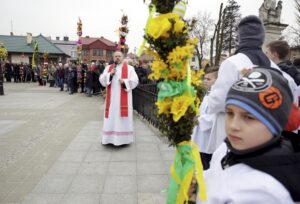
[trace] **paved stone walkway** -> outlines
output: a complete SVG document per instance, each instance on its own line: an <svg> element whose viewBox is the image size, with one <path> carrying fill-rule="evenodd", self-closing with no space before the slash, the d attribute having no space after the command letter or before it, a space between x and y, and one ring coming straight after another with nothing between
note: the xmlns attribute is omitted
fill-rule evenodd
<svg viewBox="0 0 300 204"><path fill-rule="evenodd" d="M113 204L117 203L128 204L155 204L166 203L166 194L160 192L167 188L169 179L169 170L174 154L174 149L165 144L158 136L158 132L136 114L134 118L135 130L135 140L133 144L124 147L104 146L100 144L104 101L100 96L89 98L81 94L70 95L55 88L37 86L36 84L12 84L4 84L5 90L5 95L0 97L0 203L49 204L59 203L64 204Z"/></svg>

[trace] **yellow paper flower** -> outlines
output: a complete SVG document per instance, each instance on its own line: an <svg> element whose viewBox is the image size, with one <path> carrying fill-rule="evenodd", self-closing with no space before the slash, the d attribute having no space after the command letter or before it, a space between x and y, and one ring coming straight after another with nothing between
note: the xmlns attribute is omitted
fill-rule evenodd
<svg viewBox="0 0 300 204"><path fill-rule="evenodd" d="M185 25L185 23L177 16L175 20L176 20L176 24L175 22L174 29L175 33L179 33L182 32L183 29Z"/></svg>
<svg viewBox="0 0 300 204"><path fill-rule="evenodd" d="M165 61L160 60L157 60L153 61L152 65L152 69L155 70L162 70L167 69L167 64L163 62Z"/></svg>
<svg viewBox="0 0 300 204"><path fill-rule="evenodd" d="M180 63L185 60L187 60L193 56L194 52L194 46L192 45L187 45L180 47L178 46L169 53L168 57L168 61L171 65L175 66L173 65Z"/></svg>
<svg viewBox="0 0 300 204"><path fill-rule="evenodd" d="M195 107L199 107L201 102L201 100L197 97L196 96L195 103ZM197 115L198 113L199 115L200 110L199 112L199 108L196 108L195 110Z"/></svg>
<svg viewBox="0 0 300 204"><path fill-rule="evenodd" d="M166 99L162 101L158 101L157 100L156 105L158 108L158 112L159 116L161 114L166 114L166 115L170 113L170 109L172 104L172 99L170 98L166 98Z"/></svg>
<svg viewBox="0 0 300 204"><path fill-rule="evenodd" d="M179 72L174 69L171 69L167 76L166 77L167 80L171 80L180 81L180 79L183 77L181 77Z"/></svg>
<svg viewBox="0 0 300 204"><path fill-rule="evenodd" d="M196 72L197 71L192 70L191 73L192 80L191 78L192 84L193 84L197 86L198 86L202 83L202 79L201 81L203 75L205 74L203 70L204 69L200 69L200 70Z"/></svg>
<svg viewBox="0 0 300 204"><path fill-rule="evenodd" d="M189 39L187 40L187 44L196 46L198 44L199 40L196 38L192 38L194 39Z"/></svg>
<svg viewBox="0 0 300 204"><path fill-rule="evenodd" d="M146 31L148 35L156 39L160 37L168 37L167 31L169 31L171 27L171 25L168 19L167 18L163 18L159 16L160 17L155 18L150 21Z"/></svg>
<svg viewBox="0 0 300 204"><path fill-rule="evenodd" d="M151 66L152 68L151 67L152 73L147 77L150 79L154 79L159 80L161 78L165 77L164 75L168 73L167 64L166 64L161 60L157 60L153 61L153 62Z"/></svg>
<svg viewBox="0 0 300 204"><path fill-rule="evenodd" d="M170 52L167 58L170 66L170 74L166 77L169 79L183 80L186 78L187 74L187 68L189 59L193 56L194 49L194 45L185 45L187 46L180 47L178 46Z"/></svg>
<svg viewBox="0 0 300 204"><path fill-rule="evenodd" d="M151 50L148 46L146 49L146 54L151 56L155 59L152 61L157 60L161 60L161 59L158 53L153 50Z"/></svg>
<svg viewBox="0 0 300 204"><path fill-rule="evenodd" d="M172 13L165 13L167 14L162 14L157 17L150 20L148 25L146 29L146 32L147 34L155 39L162 38L168 38L169 36L169 32L172 26L171 22L169 21L172 19L175 21L174 28L175 33L179 33L182 32L183 28L184 28L185 24L180 18L179 15Z"/></svg>
<svg viewBox="0 0 300 204"><path fill-rule="evenodd" d="M193 104L195 99L195 97L186 95L181 95L183 96L175 97L174 99L171 108L171 112L173 115L173 120L176 122L185 114L189 106Z"/></svg>

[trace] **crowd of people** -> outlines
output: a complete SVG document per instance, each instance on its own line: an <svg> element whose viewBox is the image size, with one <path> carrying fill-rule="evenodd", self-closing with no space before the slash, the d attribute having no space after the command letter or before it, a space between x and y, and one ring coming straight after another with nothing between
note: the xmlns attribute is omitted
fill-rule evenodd
<svg viewBox="0 0 300 204"><path fill-rule="evenodd" d="M79 92L83 93L87 93L87 96L92 96L92 94L101 94L104 89L101 85L98 79L100 75L104 69L104 65L100 63L96 64L95 63L87 64L76 65L75 63L69 62L64 64L60 62L59 63L45 62L33 68L30 64L25 64L21 63L19 64L11 63L7 61L4 66L4 76L7 82L23 83L24 82L35 82L41 86L46 86L49 82L49 87L59 87L61 91L65 91L70 93L68 94L73 94Z"/></svg>
<svg viewBox="0 0 300 204"><path fill-rule="evenodd" d="M6 80L6 82L10 82L14 81L16 83L26 82L30 82L35 80L35 74L31 66L32 65L27 64L19 63L21 64L15 63L10 63L8 60L4 65L4 76Z"/></svg>
<svg viewBox="0 0 300 204"><path fill-rule="evenodd" d="M86 64L77 65L72 62L68 62L64 64L60 62L59 63L45 62L34 68L33 68L31 64L21 63L10 63L8 60L3 66L3 70L4 78L6 82L23 83L35 82L41 86L45 86L49 83L49 87L59 87L61 91L65 91L71 94L78 93L76 92L85 93L89 97L94 95L103 94L105 87L102 86L99 81L99 78L102 73L107 65L113 63L113 61L109 63L93 62ZM144 68L143 66L135 65L134 68L138 76L140 83L149 83L148 76L151 70L148 68Z"/></svg>

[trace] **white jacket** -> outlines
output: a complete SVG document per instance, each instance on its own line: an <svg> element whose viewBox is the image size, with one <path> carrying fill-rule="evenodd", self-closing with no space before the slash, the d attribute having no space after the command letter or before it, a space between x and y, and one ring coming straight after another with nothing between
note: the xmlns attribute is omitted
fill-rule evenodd
<svg viewBox="0 0 300 204"><path fill-rule="evenodd" d="M193 129L192 140L197 144L199 151L207 154L211 154L216 150L219 143L220 142L216 141L216 137L212 137L211 135L212 131L211 131L216 122L215 117L216 119L216 114L207 114L207 109L208 105L207 100L208 95L205 95L202 101L199 110L200 108L200 115L198 118L198 125Z"/></svg>
<svg viewBox="0 0 300 204"><path fill-rule="evenodd" d="M225 169L222 169L221 162L222 158L226 155L227 147L223 142L213 155L210 168L209 170L205 171L205 179L207 194L207 201L205 202L197 201L197 204L261 204L290 204L294 203L287 189L278 181L270 175L252 168L242 163L231 166Z"/></svg>

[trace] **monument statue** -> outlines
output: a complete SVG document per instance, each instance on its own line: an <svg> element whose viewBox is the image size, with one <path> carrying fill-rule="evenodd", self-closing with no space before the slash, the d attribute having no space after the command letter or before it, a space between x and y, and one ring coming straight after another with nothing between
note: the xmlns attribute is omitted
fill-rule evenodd
<svg viewBox="0 0 300 204"><path fill-rule="evenodd" d="M274 40L279 40L282 35L282 31L289 25L287 24L281 23L281 18L282 4L282 0L279 0L277 4L276 5L277 0L263 0L263 2L259 9L259 16L263 23L264 23L265 29L265 39L263 47L263 51L267 48L265 46L270 42Z"/></svg>
<svg viewBox="0 0 300 204"><path fill-rule="evenodd" d="M282 2L283 1L279 0L276 7L276 0L264 0L264 1L259 10L259 16L265 24L266 23L280 23L281 14L282 6Z"/></svg>

